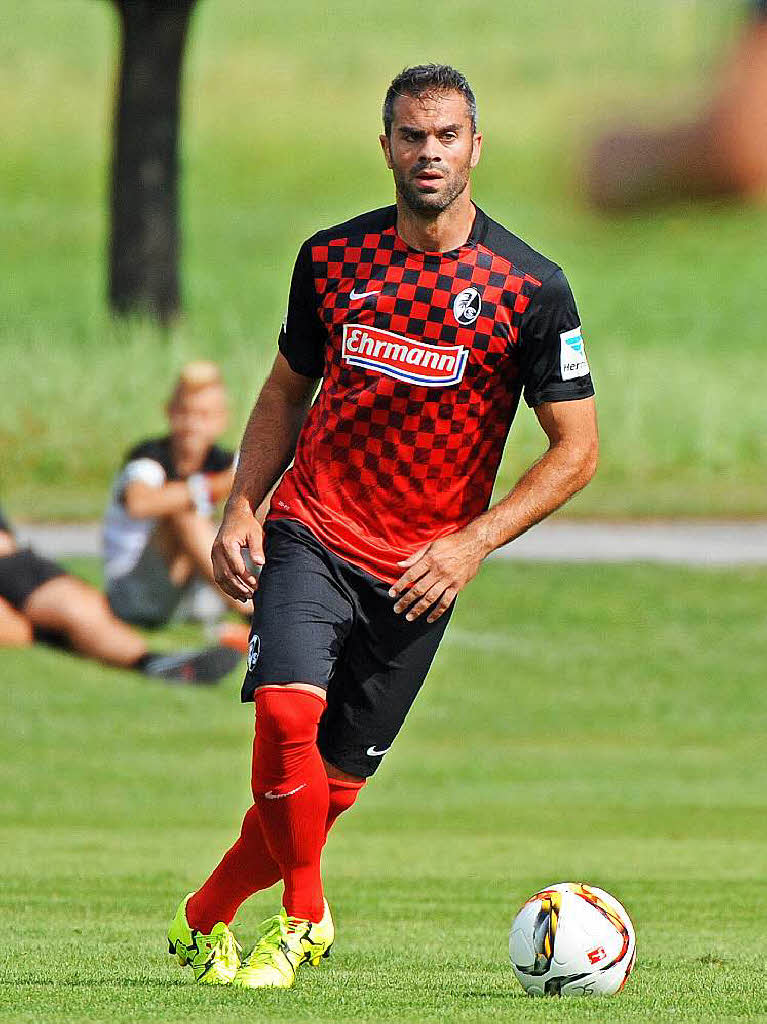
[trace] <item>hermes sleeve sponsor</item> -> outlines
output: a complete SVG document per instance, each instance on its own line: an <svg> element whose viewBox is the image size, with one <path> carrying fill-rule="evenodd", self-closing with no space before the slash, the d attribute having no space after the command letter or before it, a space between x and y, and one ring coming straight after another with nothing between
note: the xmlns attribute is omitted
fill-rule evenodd
<svg viewBox="0 0 767 1024"><path fill-rule="evenodd" d="M433 345L376 328L355 324L343 324L342 360L353 366L375 371L405 382L430 387L442 387L456 384L462 379L468 357L468 349L459 345Z"/></svg>
<svg viewBox="0 0 767 1024"><path fill-rule="evenodd" d="M581 325L574 329L560 334L560 359L561 379L565 381L590 374L589 366L586 358Z"/></svg>

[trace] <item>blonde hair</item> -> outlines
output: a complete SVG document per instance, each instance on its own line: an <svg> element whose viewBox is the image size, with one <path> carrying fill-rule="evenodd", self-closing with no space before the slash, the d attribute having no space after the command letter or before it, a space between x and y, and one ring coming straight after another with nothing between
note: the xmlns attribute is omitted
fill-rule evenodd
<svg viewBox="0 0 767 1024"><path fill-rule="evenodd" d="M224 382L218 365L212 361L202 360L196 360L185 365L180 372L168 403L171 408L184 394L193 393L211 387L224 388Z"/></svg>

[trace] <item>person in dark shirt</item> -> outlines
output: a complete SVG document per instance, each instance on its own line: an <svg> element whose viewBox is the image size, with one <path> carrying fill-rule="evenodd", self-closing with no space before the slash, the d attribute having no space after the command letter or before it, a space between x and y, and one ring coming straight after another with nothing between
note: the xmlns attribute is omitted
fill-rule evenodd
<svg viewBox="0 0 767 1024"><path fill-rule="evenodd" d="M215 646L202 650L183 651L166 654L150 651L143 637L133 628L115 617L102 594L94 587L67 572L61 565L36 553L32 549L19 547L9 522L0 511L0 648L24 648L38 641L49 643L116 667L135 670L147 676L171 681L193 683L214 683L233 669L240 656L229 647Z"/></svg>
<svg viewBox="0 0 767 1024"><path fill-rule="evenodd" d="M105 587L113 612L127 622L156 627L173 617L207 620L218 618L225 609L223 597L214 588L210 552L216 529L212 517L214 505L228 495L233 477L234 453L215 443L226 428L228 414L226 394L218 367L214 363L200 361L188 364L181 373L166 409L171 430L167 436L146 440L132 448L114 482L103 530ZM241 612L253 610L229 599L228 604Z"/></svg>

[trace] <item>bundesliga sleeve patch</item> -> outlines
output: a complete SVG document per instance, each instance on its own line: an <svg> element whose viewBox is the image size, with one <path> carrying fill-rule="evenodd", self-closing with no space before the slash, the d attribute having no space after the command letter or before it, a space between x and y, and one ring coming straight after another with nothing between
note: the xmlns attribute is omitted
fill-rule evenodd
<svg viewBox="0 0 767 1024"><path fill-rule="evenodd" d="M581 325L572 330L560 333L560 361L561 379L565 381L588 375L590 371L585 352Z"/></svg>

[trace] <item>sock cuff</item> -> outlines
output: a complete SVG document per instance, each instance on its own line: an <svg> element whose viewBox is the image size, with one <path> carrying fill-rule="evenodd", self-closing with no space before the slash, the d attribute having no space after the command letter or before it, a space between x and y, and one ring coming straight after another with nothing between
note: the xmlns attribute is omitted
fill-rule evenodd
<svg viewBox="0 0 767 1024"><path fill-rule="evenodd" d="M280 694L291 695L299 695L310 698L320 703L323 710L327 707L327 699L312 691L301 689L297 689L289 683L282 684L265 684L257 688L254 693L254 704L258 704L258 697L263 694L263 700L267 699L268 695ZM291 682L300 683L301 681L297 680Z"/></svg>
<svg viewBox="0 0 767 1024"><path fill-rule="evenodd" d="M331 789L336 788L342 789L359 790L366 784L367 779L356 780L354 781L338 779L328 775L328 784Z"/></svg>

